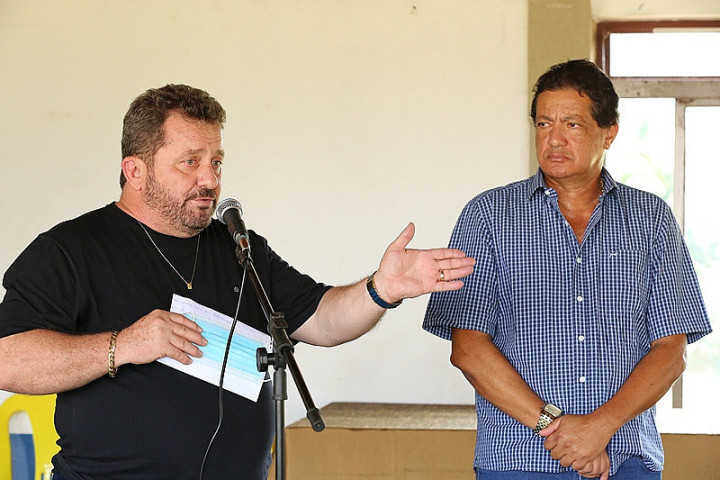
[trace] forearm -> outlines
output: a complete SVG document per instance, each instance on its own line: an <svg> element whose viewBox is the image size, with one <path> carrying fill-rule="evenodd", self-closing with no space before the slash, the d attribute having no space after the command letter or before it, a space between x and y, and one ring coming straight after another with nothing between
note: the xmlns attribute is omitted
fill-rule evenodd
<svg viewBox="0 0 720 480"><path fill-rule="evenodd" d="M80 387L108 373L107 359L110 336L110 332L88 335L70 335L47 330L31 330L0 339L0 389L24 394L47 394L60 392Z"/></svg>
<svg viewBox="0 0 720 480"><path fill-rule="evenodd" d="M492 342L490 336L482 332L467 330L453 329L451 363L461 370L465 376L479 394L495 406L529 428L534 428L538 421L541 408L545 402L530 388L522 377L507 359Z"/></svg>
<svg viewBox="0 0 720 480"><path fill-rule="evenodd" d="M296 340L320 346L335 346L355 339L366 333L374 327L382 317L386 310L374 303L367 291L365 279L352 285L332 288L325 293L320 302L316 311L292 336Z"/></svg>
<svg viewBox="0 0 720 480"><path fill-rule="evenodd" d="M589 415L568 415L561 417L539 434L547 436L545 447L552 452L553 458L560 460L562 465L574 468L581 468L603 451L614 434L626 423L656 403L668 390L684 369L685 335L661 338L652 343L650 351L636 366L623 385L612 398Z"/></svg>
<svg viewBox="0 0 720 480"><path fill-rule="evenodd" d="M611 399L591 414L601 423L604 424L614 432L627 422L657 403L682 373L685 367L685 356L687 341L687 336L683 334L661 338L653 343L650 350L636 366L623 385Z"/></svg>
<svg viewBox="0 0 720 480"><path fill-rule="evenodd" d="M406 249L407 245L414 235L414 226L411 222L387 249L374 276L375 293L386 304L394 304L402 300L433 292L457 290L463 286L462 278L472 273L475 263L474 259L466 257L463 252L453 249L438 249L424 250ZM293 339L320 346L334 346L356 339L374 327L385 313L385 309L374 301L366 289L367 278L347 287L335 287L326 292L313 315L291 335Z"/></svg>

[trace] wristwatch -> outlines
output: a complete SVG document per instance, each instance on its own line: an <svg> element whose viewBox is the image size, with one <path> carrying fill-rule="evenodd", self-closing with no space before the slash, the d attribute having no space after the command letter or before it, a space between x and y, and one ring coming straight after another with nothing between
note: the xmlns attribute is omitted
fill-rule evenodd
<svg viewBox="0 0 720 480"><path fill-rule="evenodd" d="M537 435L553 421L563 415L562 410L558 407L549 403L547 403L542 406L540 413L540 416L537 424L533 431Z"/></svg>

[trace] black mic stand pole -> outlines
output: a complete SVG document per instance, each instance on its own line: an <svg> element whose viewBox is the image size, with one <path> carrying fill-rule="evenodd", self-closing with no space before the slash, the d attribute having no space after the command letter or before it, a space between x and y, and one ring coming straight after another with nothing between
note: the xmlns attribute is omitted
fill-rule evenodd
<svg viewBox="0 0 720 480"><path fill-rule="evenodd" d="M320 410L315 406L308 389L293 355L294 347L286 332L288 326L282 313L274 311L266 293L260 281L249 253L249 249L237 246L235 252L240 264L251 279L255 292L268 323L268 331L273 340L274 352L269 354L265 348L258 348L256 356L258 370L265 373L269 366L273 366L273 399L275 403L275 452L276 480L286 480L285 418L284 403L287 398L287 379L285 369L289 369L306 409L306 415L314 431L319 432L323 430L325 426L320 414Z"/></svg>

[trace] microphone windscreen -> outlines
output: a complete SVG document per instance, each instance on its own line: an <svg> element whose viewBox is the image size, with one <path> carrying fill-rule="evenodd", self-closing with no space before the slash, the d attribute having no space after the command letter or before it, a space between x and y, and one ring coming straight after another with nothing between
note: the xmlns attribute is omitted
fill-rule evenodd
<svg viewBox="0 0 720 480"><path fill-rule="evenodd" d="M215 217L224 224L226 223L223 217L226 211L231 208L237 208L242 216L243 212L241 204L239 201L233 198L226 198L218 203L215 214Z"/></svg>

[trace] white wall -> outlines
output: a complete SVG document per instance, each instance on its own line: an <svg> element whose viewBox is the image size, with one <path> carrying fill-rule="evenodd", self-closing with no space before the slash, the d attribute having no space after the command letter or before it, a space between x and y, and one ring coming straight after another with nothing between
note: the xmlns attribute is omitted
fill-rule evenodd
<svg viewBox="0 0 720 480"><path fill-rule="evenodd" d="M382 0L190 1L3 0L0 6L0 137L3 186L0 192L0 274L38 233L59 222L118 199L121 120L130 101L145 89L173 82L203 87L222 102L229 114L225 134L224 196L234 196L243 203L247 224L269 238L272 246L291 263L322 281L339 284L353 282L374 271L385 248L411 219L417 226L416 247L444 246L462 206L478 191L527 176L528 135L526 78L527 6L524 0ZM365 338L331 350L300 345L296 356L318 406L337 401L472 403L472 389L448 361L449 344L420 330L427 298L406 301ZM291 382L288 421L303 417L304 411Z"/></svg>

